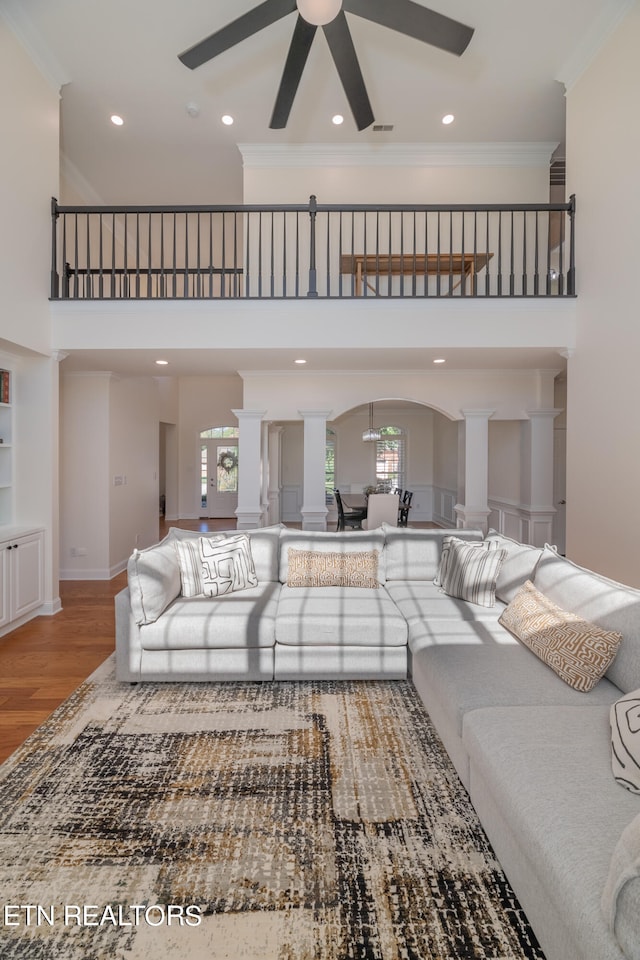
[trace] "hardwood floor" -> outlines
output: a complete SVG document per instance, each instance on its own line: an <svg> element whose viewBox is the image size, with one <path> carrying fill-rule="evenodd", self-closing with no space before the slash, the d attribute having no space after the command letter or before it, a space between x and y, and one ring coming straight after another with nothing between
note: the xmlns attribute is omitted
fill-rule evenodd
<svg viewBox="0 0 640 960"><path fill-rule="evenodd" d="M126 571L109 581L62 581L59 587L63 610L53 617L38 617L0 639L0 762L6 759L77 687L98 666L114 651L115 641L114 608L113 598L126 584ZM159 538L163 537L171 525L202 532L233 529L235 520L202 520L159 522ZM414 526L436 526L429 523L421 523Z"/></svg>

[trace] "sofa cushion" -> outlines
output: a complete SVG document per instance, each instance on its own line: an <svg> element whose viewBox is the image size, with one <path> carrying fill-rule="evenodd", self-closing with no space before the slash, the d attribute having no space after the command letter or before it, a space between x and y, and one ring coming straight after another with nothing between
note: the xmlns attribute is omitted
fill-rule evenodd
<svg viewBox="0 0 640 960"><path fill-rule="evenodd" d="M470 710L493 706L564 705L604 704L608 708L619 695L618 689L605 679L587 696L571 688L497 623L479 621L447 622L427 624L421 636L410 635L409 643L413 664L420 663L421 671L428 679L430 697L434 696L443 704L460 737L464 715Z"/></svg>
<svg viewBox="0 0 640 960"><path fill-rule="evenodd" d="M179 595L157 621L140 627L140 642L143 650L188 650L225 648L249 648L271 646L275 643L275 622L280 584L267 581L249 589L220 597L203 597L185 598Z"/></svg>
<svg viewBox="0 0 640 960"><path fill-rule="evenodd" d="M640 813L624 829L615 847L602 897L602 907L604 915L610 929L628 960L640 960Z"/></svg>
<svg viewBox="0 0 640 960"><path fill-rule="evenodd" d="M168 535L161 542L143 550L135 550L128 561L127 568L128 584L130 592L132 612L136 623L141 624L151 623L158 619L169 604L180 594L181 586L179 565L172 537Z"/></svg>
<svg viewBox="0 0 640 960"><path fill-rule="evenodd" d="M632 792L640 794L640 690L636 690L618 700L612 705L610 715L612 750L612 769L614 777L621 785Z"/></svg>
<svg viewBox="0 0 640 960"><path fill-rule="evenodd" d="M640 687L640 591L608 579L583 568L560 556L546 544L537 566L533 581L535 587L565 610L569 610L602 627L622 634L623 640L617 655L606 674L625 694Z"/></svg>
<svg viewBox="0 0 640 960"><path fill-rule="evenodd" d="M494 607L486 607L464 601L447 595L432 582L414 581L387 581L386 588L410 625L410 630L415 629L420 630L423 625L435 621L462 621L466 620L497 621L505 606L502 602L496 601Z"/></svg>
<svg viewBox="0 0 640 960"><path fill-rule="evenodd" d="M496 542L498 546L506 551L506 556L499 570L496 585L496 597L508 604L513 599L519 588L527 580L532 580L538 562L542 554L542 548L520 543L493 530L489 530L486 539Z"/></svg>
<svg viewBox="0 0 640 960"><path fill-rule="evenodd" d="M241 531L250 538L252 556L258 582L269 581L279 581L279 543L281 530L285 529L283 523L271 526ZM196 540L203 534L200 532L171 527L168 535L177 540ZM220 531L220 537L237 536L238 530Z"/></svg>
<svg viewBox="0 0 640 960"><path fill-rule="evenodd" d="M278 644L295 645L364 646L378 647L407 645L407 623L384 587L374 590L364 590L353 587L290 587L284 584L280 594L276 624L276 640Z"/></svg>
<svg viewBox="0 0 640 960"><path fill-rule="evenodd" d="M495 603L495 590L497 577L500 566L506 554L505 550L494 548L492 541L485 541L481 544L467 544L452 537L448 545L446 566L441 567L442 591L448 595L485 607L493 607Z"/></svg>
<svg viewBox="0 0 640 960"><path fill-rule="evenodd" d="M614 848L623 830L638 812L638 797L619 789L610 774L608 706L583 699L585 706L540 706L492 707L466 712L463 723L463 739L471 761L470 793L477 810L493 810L493 819L519 844L520 859L526 862L517 871L534 876L562 912L575 957L612 960L618 956L600 907L600 903Z"/></svg>
<svg viewBox="0 0 640 960"><path fill-rule="evenodd" d="M583 619L574 613L565 611L538 591L528 580L501 614L499 622L511 632L568 684L578 690L588 692L597 684L616 655L622 639L620 634L613 631L607 631Z"/></svg>
<svg viewBox="0 0 640 960"><path fill-rule="evenodd" d="M381 526L385 537L385 549L384 556L386 577L387 581L433 581L436 575L441 556L443 538L454 534L458 538L467 541L482 541L483 537L481 530L421 529L397 528L385 523Z"/></svg>
<svg viewBox="0 0 640 960"><path fill-rule="evenodd" d="M333 552L300 550L290 547L288 555L288 568L287 585L291 587L309 587L338 586L366 588L376 588L380 585L377 576L379 551Z"/></svg>
<svg viewBox="0 0 640 960"><path fill-rule="evenodd" d="M204 596L217 597L247 589L256 586L258 582L253 562L249 538L243 534L222 539L201 537L199 541L199 549L202 566L202 582Z"/></svg>
<svg viewBox="0 0 640 960"><path fill-rule="evenodd" d="M381 529L371 531L333 532L309 532L288 528L282 531L280 546L280 565L279 576L282 583L287 583L289 572L289 549L301 550L319 553L340 553L378 551L378 582L385 583L384 540L384 535Z"/></svg>

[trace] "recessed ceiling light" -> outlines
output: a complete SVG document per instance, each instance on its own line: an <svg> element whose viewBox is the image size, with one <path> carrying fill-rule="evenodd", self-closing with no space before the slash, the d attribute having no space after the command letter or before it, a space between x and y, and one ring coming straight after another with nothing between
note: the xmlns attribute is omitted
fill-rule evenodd
<svg viewBox="0 0 640 960"><path fill-rule="evenodd" d="M163 359L159 359L154 362L158 365L168 365L169 363L169 361Z"/></svg>
<svg viewBox="0 0 640 960"><path fill-rule="evenodd" d="M453 122L455 118L453 114L446 114L442 119L442 123L445 125L449 125Z"/></svg>
<svg viewBox="0 0 640 960"><path fill-rule="evenodd" d="M335 125L340 125L344 122L344 118L341 114L337 114L332 117L332 123Z"/></svg>
<svg viewBox="0 0 640 960"><path fill-rule="evenodd" d="M307 363L306 359L300 358L299 358L294 361L294 363L302 365Z"/></svg>
<svg viewBox="0 0 640 960"><path fill-rule="evenodd" d="M434 359L433 362L435 364L443 364L447 361L443 358L436 358L438 359Z"/></svg>
<svg viewBox="0 0 640 960"><path fill-rule="evenodd" d="M122 117L118 115L115 114L110 117L112 123L117 126L121 126L125 123Z"/></svg>
<svg viewBox="0 0 640 960"><path fill-rule="evenodd" d="M232 116L228 115L223 115L221 118L222 123L225 125L229 126L233 124L234 123L234 119Z"/></svg>

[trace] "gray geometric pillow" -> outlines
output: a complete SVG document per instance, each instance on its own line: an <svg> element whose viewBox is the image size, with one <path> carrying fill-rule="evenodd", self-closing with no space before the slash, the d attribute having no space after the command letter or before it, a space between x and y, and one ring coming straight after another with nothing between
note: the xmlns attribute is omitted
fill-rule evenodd
<svg viewBox="0 0 640 960"><path fill-rule="evenodd" d="M618 783L633 793L640 794L640 689L626 695L613 704L610 711L612 754L612 769L614 777Z"/></svg>
<svg viewBox="0 0 640 960"><path fill-rule="evenodd" d="M258 582L252 557L249 537L243 534L222 539L201 537L198 542L202 571L202 581L204 596L216 597L257 586Z"/></svg>

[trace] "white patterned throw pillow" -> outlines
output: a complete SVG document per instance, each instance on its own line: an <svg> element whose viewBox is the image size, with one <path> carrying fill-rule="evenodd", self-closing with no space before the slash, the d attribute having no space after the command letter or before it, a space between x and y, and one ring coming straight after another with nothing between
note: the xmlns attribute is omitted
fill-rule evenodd
<svg viewBox="0 0 640 960"><path fill-rule="evenodd" d="M617 782L633 793L640 794L640 688L622 697L612 705L610 712L612 752L612 771Z"/></svg>
<svg viewBox="0 0 640 960"><path fill-rule="evenodd" d="M184 597L202 596L203 592L202 567L198 536L192 538L174 541L174 546L177 554L180 571L181 587L181 592ZM220 541L225 539L224 535L211 539Z"/></svg>
<svg viewBox="0 0 640 960"><path fill-rule="evenodd" d="M202 566L202 576L203 592L205 596L216 597L257 586L258 582L255 570L248 536L241 534L223 539L200 537L199 542L200 559Z"/></svg>
<svg viewBox="0 0 640 960"><path fill-rule="evenodd" d="M495 605L495 593L497 576L501 565L506 556L506 550L495 548L486 541L482 544L466 542L452 538L447 555L446 567L441 573L442 591L450 596L468 601L482 606L491 607Z"/></svg>

